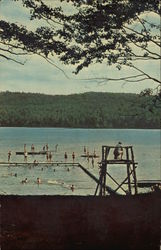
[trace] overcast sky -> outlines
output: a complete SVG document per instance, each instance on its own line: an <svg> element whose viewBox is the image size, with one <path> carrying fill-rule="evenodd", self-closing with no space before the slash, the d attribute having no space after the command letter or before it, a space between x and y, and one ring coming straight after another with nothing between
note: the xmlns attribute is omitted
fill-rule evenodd
<svg viewBox="0 0 161 250"><path fill-rule="evenodd" d="M95 64L81 71L79 75L71 74L74 69L72 66L66 66L62 64L56 59L54 59L55 64L63 70L67 74L68 78L64 75L62 71L51 65L44 60L37 56L27 56L23 59L27 61L24 66L15 63L1 58L0 71L0 91L7 91L34 92L50 94L61 94L80 93L89 91L108 92L125 92L138 93L142 90L149 87L154 87L157 85L151 81L127 83L125 85L124 82L111 82L101 83L93 80L91 81L83 80L84 78L88 79L89 78L113 77L118 78L123 76L127 76L132 72L127 68L121 72L112 67L105 65L105 63L101 64ZM14 2L11 0L2 0L0 3L0 13L1 17L12 22L21 23L27 25L28 28L33 29L38 24L28 19L28 13L19 2ZM145 64L141 63L138 64L139 67L153 76L159 78L159 63L153 63L149 61ZM52 5L59 5L59 0L47 0L48 3Z"/></svg>

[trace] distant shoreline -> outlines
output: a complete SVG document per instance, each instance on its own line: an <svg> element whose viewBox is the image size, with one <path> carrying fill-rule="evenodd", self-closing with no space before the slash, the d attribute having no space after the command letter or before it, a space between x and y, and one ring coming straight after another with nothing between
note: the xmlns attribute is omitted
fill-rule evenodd
<svg viewBox="0 0 161 250"><path fill-rule="evenodd" d="M73 128L97 128L101 129L105 128L110 129L160 129L161 126L160 121L161 107L156 107L153 103L153 97L149 96L150 97L141 96L134 94L89 92L81 94L75 94L66 96L60 95L51 96L42 94L22 93L2 92L4 93L0 93L0 127L41 127L51 128L49 127Z"/></svg>
<svg viewBox="0 0 161 250"><path fill-rule="evenodd" d="M106 129L113 130L126 130L124 129L129 130L161 130L161 128L98 128L98 127L96 128L92 127L94 128L90 127L89 128L85 127L44 127L46 126L40 127L36 126L32 127L28 126L29 127L23 126L0 126L0 128L26 128L31 129L29 128L34 129L44 128L55 129L88 129L93 130L91 129L106 130Z"/></svg>

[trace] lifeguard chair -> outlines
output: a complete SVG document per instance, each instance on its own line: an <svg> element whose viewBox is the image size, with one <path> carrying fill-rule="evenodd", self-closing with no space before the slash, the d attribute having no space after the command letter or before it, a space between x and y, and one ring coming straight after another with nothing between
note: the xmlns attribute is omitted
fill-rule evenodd
<svg viewBox="0 0 161 250"><path fill-rule="evenodd" d="M110 152L115 150L117 148L113 146L102 146L102 160L100 163L100 171L99 184L98 182L95 192L95 196L98 193L99 196L106 196L108 193L113 194L118 194L119 189L120 190L127 195L137 194L138 193L137 188L137 183L136 172L137 162L135 162L134 158L133 147L131 146L122 146L123 152L123 158L121 159L114 159L114 156L111 160L110 157ZM109 172L109 169L112 165L114 168L114 165L119 165L122 167L123 164L126 168L126 176L122 181L120 184ZM109 188L108 183L108 179L112 180L115 184L117 187L114 191L112 188L112 193ZM126 184L126 189L125 187Z"/></svg>

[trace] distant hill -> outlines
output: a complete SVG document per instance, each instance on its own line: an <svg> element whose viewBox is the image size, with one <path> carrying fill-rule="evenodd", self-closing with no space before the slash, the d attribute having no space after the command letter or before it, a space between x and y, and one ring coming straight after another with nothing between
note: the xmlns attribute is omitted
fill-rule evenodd
<svg viewBox="0 0 161 250"><path fill-rule="evenodd" d="M157 108L153 108L152 112L147 108L151 102L151 97L141 97L135 94L109 93L102 93L90 92L81 94L63 95L54 95L56 96L30 93L23 93L1 92L0 95L0 126L12 126L45 127L72 127L79 128L77 127L88 128L160 128L160 117L161 109Z"/></svg>

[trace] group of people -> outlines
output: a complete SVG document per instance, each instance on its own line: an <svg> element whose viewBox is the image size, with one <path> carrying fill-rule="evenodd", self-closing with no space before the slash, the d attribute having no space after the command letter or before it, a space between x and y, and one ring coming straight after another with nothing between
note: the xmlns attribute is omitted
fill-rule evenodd
<svg viewBox="0 0 161 250"><path fill-rule="evenodd" d="M65 163L67 161L68 157L68 156L67 152L64 153L64 157ZM74 163L75 157L75 152L72 152L72 157Z"/></svg>
<svg viewBox="0 0 161 250"><path fill-rule="evenodd" d="M48 144L47 144L43 146L43 151L48 151L49 149L49 148Z"/></svg>
<svg viewBox="0 0 161 250"><path fill-rule="evenodd" d="M39 184L37 185L42 184L42 182L40 178L38 177L36 180L36 183ZM23 184L27 184L28 182L28 178L26 178L20 182ZM74 192L75 188L73 184L70 186L71 191ZM64 182L60 183L63 184L64 184Z"/></svg>
<svg viewBox="0 0 161 250"><path fill-rule="evenodd" d="M22 183L23 184L29 183L28 182L28 178L26 178L20 182ZM38 185L42 183L41 179L38 177L36 181L36 182Z"/></svg>
<svg viewBox="0 0 161 250"><path fill-rule="evenodd" d="M95 163L94 158L97 157L95 149L94 150L93 153L90 155L88 149L86 148L86 146L84 146L84 150L83 151L84 151L84 154L86 155L88 164L90 162L90 157L91 157L91 163L93 168L94 167L94 163ZM92 157L91 156L92 156Z"/></svg>

